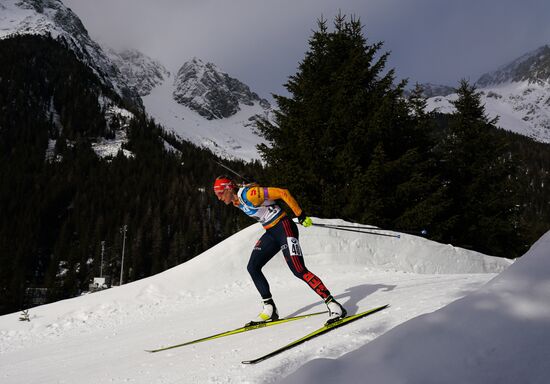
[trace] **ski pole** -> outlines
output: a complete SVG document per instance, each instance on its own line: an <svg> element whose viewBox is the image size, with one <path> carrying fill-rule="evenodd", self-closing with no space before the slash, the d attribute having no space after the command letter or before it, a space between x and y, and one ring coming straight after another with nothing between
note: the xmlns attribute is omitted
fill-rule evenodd
<svg viewBox="0 0 550 384"><path fill-rule="evenodd" d="M355 226L347 225L331 224L331 226L341 228L361 229L376 230L381 230L397 232L412 234L417 235L419 234L425 237L428 233L426 229L418 230L398 230L382 228L377 227L373 226Z"/></svg>
<svg viewBox="0 0 550 384"><path fill-rule="evenodd" d="M311 225L330 229L335 229L345 231L355 232L359 233L376 235L389 237L396 238L400 238L399 234L396 235L388 234L381 233L369 231L365 231L357 229L351 229L346 227L352 227L350 226L339 226L335 225L319 224L314 223Z"/></svg>

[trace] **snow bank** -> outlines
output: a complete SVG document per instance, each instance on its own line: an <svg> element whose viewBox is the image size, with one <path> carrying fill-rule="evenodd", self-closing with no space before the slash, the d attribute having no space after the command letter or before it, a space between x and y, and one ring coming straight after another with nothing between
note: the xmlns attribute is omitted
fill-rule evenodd
<svg viewBox="0 0 550 384"><path fill-rule="evenodd" d="M334 360L314 359L282 382L287 383L303 383L308 382L325 383L334 382L351 383L368 382L389 384L394 383L424 384L429 383L501 383L521 383L540 384L547 383L550 372L550 232L548 232L517 262L478 291L455 302L433 313L417 317L396 327L377 339L355 351Z"/></svg>
<svg viewBox="0 0 550 384"><path fill-rule="evenodd" d="M438 273L447 274L474 273L497 273L502 271L510 265L511 261L506 259L488 256L477 252L434 242L421 237L404 234L400 234L401 238L392 238L367 234L359 235L355 232L345 231L316 227L301 230L300 234L307 260L315 257L317 263L353 265L358 265L383 270L430 274ZM332 219L328 220L315 218L313 222L318 223L342 225L354 225L341 220ZM383 231L381 233L398 234L393 232Z"/></svg>
<svg viewBox="0 0 550 384"><path fill-rule="evenodd" d="M319 357L336 358L361 347L402 323L423 314L432 312L476 290L509 265L508 261L406 235L399 239L317 228L301 229L301 237L308 267L322 278L335 296L351 313L389 303L392 307L376 315L335 331L329 336L321 337L257 365L244 367L240 361L260 356L319 327L326 319L321 316L153 355L143 350L179 343L236 327L256 316L260 307L259 297L246 270L249 253L264 230L255 223L188 262L152 277L107 290L30 309L30 322L19 321L19 313L0 316L0 383L15 383L143 383L272 383L290 374L309 361ZM279 254L264 269L281 314L287 316L325 310L322 300L290 272ZM318 222L352 225L339 220L314 220Z"/></svg>
<svg viewBox="0 0 550 384"><path fill-rule="evenodd" d="M82 307L93 308L94 317L101 313L107 317L112 311L130 314L134 310L145 305L157 305L161 302L184 300L188 301L199 302L213 292L230 296L233 289L250 285L250 278L246 269L249 256L257 239L265 232L259 224L253 224L191 260L154 276L93 294L49 304L47 313L57 313L58 308L76 311L78 317ZM511 264L510 260L488 256L476 252L438 243L422 238L410 235L402 235L400 239L315 227L300 230L300 239L305 255L306 265L340 267L351 270L366 268L372 270L429 274L498 273L504 270ZM288 273L288 269L282 257L276 257L263 269L267 274ZM315 223L355 225L342 220L313 219ZM35 314L41 309L34 309Z"/></svg>

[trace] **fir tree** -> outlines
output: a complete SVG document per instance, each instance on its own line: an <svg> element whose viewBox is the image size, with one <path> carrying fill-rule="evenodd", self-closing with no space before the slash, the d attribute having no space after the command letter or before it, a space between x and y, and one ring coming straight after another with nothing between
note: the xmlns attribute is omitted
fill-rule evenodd
<svg viewBox="0 0 550 384"><path fill-rule="evenodd" d="M348 22L345 16L339 15L334 20L334 31L329 32L326 20L318 20L318 30L314 32L309 42L309 49L297 72L286 84L291 97L275 96L279 107L274 124L262 120L258 127L270 144L258 147L273 172L274 181L287 187L300 197L300 201L308 213L328 217L340 217L384 225L395 224L402 212L413 200L397 196L399 186L408 183L412 177L418 184L424 181L415 170L415 160L424 163L428 148L428 126L418 123L403 95L404 82L394 85L394 70L384 70L389 53L379 53L383 43L369 44L364 36L361 21L352 17ZM415 197L418 201L426 200L431 188L424 188L425 196ZM408 223L412 221L413 215L409 215Z"/></svg>
<svg viewBox="0 0 550 384"><path fill-rule="evenodd" d="M488 253L493 252L500 255L511 255L518 247L517 218L517 202L516 163L505 141L495 133L497 119L489 119L481 102L480 96L475 87L462 80L458 89L458 98L454 103L456 111L451 117L448 134L442 145L442 156L446 189L452 203L452 215L448 217L447 224L449 230L447 240L455 244Z"/></svg>

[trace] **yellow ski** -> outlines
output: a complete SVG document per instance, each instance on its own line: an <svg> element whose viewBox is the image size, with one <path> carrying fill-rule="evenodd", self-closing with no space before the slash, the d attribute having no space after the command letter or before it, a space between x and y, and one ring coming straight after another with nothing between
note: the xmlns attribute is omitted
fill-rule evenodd
<svg viewBox="0 0 550 384"><path fill-rule="evenodd" d="M233 330L222 332L217 334L194 340L179 344L152 350L146 350L146 352L154 353L198 343L236 334L267 327L275 325L284 323L307 318L318 315L328 313L325 311L323 312L319 312L303 315L280 319L278 320L255 324L254 325L241 327Z"/></svg>
<svg viewBox="0 0 550 384"><path fill-rule="evenodd" d="M305 342L330 331L359 319L375 313L389 307L389 304L377 308L346 317L335 322L324 326L303 337L288 344L280 348L261 357L251 360L242 361L243 364L255 364L265 360L281 353Z"/></svg>

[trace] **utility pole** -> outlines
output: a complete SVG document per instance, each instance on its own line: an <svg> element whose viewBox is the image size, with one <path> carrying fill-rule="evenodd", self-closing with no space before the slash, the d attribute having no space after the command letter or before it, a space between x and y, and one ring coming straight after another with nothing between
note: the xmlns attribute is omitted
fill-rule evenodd
<svg viewBox="0 0 550 384"><path fill-rule="evenodd" d="M100 277L103 277L102 273L103 269L104 260L105 242L106 241L101 241L101 256L100 273Z"/></svg>
<svg viewBox="0 0 550 384"><path fill-rule="evenodd" d="M120 279L119 286L123 285L122 284L123 276L124 260L125 246L127 227L126 223L120 230L123 235L123 240L122 257L121 266Z"/></svg>

